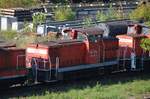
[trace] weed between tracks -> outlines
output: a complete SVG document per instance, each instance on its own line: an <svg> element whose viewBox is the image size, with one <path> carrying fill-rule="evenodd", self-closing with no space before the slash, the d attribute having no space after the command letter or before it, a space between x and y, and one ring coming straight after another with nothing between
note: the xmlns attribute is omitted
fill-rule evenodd
<svg viewBox="0 0 150 99"><path fill-rule="evenodd" d="M130 77L118 76L106 76L99 79L93 79L77 81L69 81L52 85L50 84L43 85L39 87L29 87L21 89L22 88L16 89L12 89L6 92L2 97L6 98L23 99L142 99L145 97L146 97L150 96L150 74L142 74L135 77L135 76L130 75Z"/></svg>

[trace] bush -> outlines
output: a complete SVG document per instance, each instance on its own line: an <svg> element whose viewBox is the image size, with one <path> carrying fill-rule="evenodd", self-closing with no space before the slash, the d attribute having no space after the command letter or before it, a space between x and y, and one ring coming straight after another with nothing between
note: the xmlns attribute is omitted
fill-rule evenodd
<svg viewBox="0 0 150 99"><path fill-rule="evenodd" d="M36 32L37 25L40 25L45 22L46 18L46 15L44 13L40 12L37 12L39 13L35 13L32 17L33 21L33 31Z"/></svg>
<svg viewBox="0 0 150 99"><path fill-rule="evenodd" d="M144 23L146 25L150 27L150 21L148 21Z"/></svg>
<svg viewBox="0 0 150 99"><path fill-rule="evenodd" d="M148 39L142 39L141 43L141 47L145 50L150 51L150 39L146 38Z"/></svg>
<svg viewBox="0 0 150 99"><path fill-rule="evenodd" d="M54 19L57 21L61 21L74 20L75 18L75 12L73 12L73 10L69 7L59 7L55 9L54 10Z"/></svg>
<svg viewBox="0 0 150 99"><path fill-rule="evenodd" d="M107 14L105 14L101 11L102 12L98 11L96 15L96 19L99 21L104 21L108 20L108 17L105 15Z"/></svg>
<svg viewBox="0 0 150 99"><path fill-rule="evenodd" d="M2 38L5 40L11 40L15 39L16 36L17 38L17 32L16 31L8 30L6 31L1 31L0 36Z"/></svg>
<svg viewBox="0 0 150 99"><path fill-rule="evenodd" d="M130 17L130 19L137 20L141 20L141 19L145 21L146 21L150 20L150 5L146 4L144 5L139 6L137 9L136 9L129 15Z"/></svg>
<svg viewBox="0 0 150 99"><path fill-rule="evenodd" d="M114 9L111 4L110 5L109 9L107 13L101 12L103 11L98 11L96 15L96 19L99 21L105 21L115 19L123 19L124 18L123 11Z"/></svg>
<svg viewBox="0 0 150 99"><path fill-rule="evenodd" d="M31 33L19 33L15 31L10 30L8 31L1 31L0 34L0 38L1 40L5 40L9 42L13 42L16 43L17 47L22 48L26 48L26 46L30 43L35 43L47 41L54 40L56 39L56 35L54 34L53 34L46 36L38 36L34 33L29 32Z"/></svg>
<svg viewBox="0 0 150 99"><path fill-rule="evenodd" d="M22 48L26 48L29 43L36 43L48 41L52 40L56 40L55 35L46 36L42 36L30 35L20 35L16 41L15 40L17 47Z"/></svg>
<svg viewBox="0 0 150 99"><path fill-rule="evenodd" d="M24 35L20 37L15 41L17 46L17 47L22 48L26 48L29 43L34 43L35 41L35 37L33 36L28 36Z"/></svg>
<svg viewBox="0 0 150 99"><path fill-rule="evenodd" d="M116 12L116 11L112 6L112 4L110 4L109 10L107 14L106 15L110 21L112 19L117 19Z"/></svg>
<svg viewBox="0 0 150 99"><path fill-rule="evenodd" d="M83 22L83 27L88 27L92 26L92 18L88 17L84 19Z"/></svg>
<svg viewBox="0 0 150 99"><path fill-rule="evenodd" d="M31 22L31 24L27 22L24 22L23 32L22 30L23 33L28 33L33 32L34 28L33 30L33 24Z"/></svg>

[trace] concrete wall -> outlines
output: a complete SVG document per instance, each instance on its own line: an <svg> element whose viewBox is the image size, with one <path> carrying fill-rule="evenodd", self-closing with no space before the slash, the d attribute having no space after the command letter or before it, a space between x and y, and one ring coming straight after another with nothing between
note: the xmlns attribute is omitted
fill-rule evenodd
<svg viewBox="0 0 150 99"><path fill-rule="evenodd" d="M16 30L17 31L23 28L24 27L23 23L25 22L18 22L16 17L10 17L4 16L0 16L0 21L1 19L0 24L0 30Z"/></svg>
<svg viewBox="0 0 150 99"><path fill-rule="evenodd" d="M6 17L1 17L1 30L7 30L7 21L8 21Z"/></svg>

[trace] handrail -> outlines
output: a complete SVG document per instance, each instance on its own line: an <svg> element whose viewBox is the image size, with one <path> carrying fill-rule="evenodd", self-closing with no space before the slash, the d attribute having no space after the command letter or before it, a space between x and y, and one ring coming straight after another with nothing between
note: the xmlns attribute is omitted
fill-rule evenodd
<svg viewBox="0 0 150 99"><path fill-rule="evenodd" d="M126 55L128 47L127 45L123 54L123 67L125 70L125 63Z"/></svg>
<svg viewBox="0 0 150 99"><path fill-rule="evenodd" d="M59 57L56 57L56 71L55 76L56 74L56 81L58 79L58 75L59 65Z"/></svg>
<svg viewBox="0 0 150 99"><path fill-rule="evenodd" d="M51 80L52 72L52 68L51 57L49 55L49 69L50 75L49 73L50 77L50 81Z"/></svg>
<svg viewBox="0 0 150 99"><path fill-rule="evenodd" d="M105 44L102 38L102 43L104 48L103 49L103 62L105 62L105 54L106 52L105 51L106 47L105 49Z"/></svg>
<svg viewBox="0 0 150 99"><path fill-rule="evenodd" d="M121 52L120 47L117 52L117 60L118 62L117 67L118 71L119 69L120 63L119 65L120 59L120 54Z"/></svg>
<svg viewBox="0 0 150 99"><path fill-rule="evenodd" d="M37 82L37 75L38 71L37 73L38 68L38 64L37 63L36 58L32 58L32 59L34 62L36 71L35 82L36 84Z"/></svg>

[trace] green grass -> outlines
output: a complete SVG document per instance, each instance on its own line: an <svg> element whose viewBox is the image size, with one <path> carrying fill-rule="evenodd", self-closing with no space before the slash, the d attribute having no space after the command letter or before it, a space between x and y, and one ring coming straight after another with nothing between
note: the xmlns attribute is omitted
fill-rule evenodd
<svg viewBox="0 0 150 99"><path fill-rule="evenodd" d="M122 76L118 77L119 76L109 76L99 77L95 79L89 79L76 81L68 81L64 83L59 83L55 85L47 84L49 85L44 85L41 87L30 87L27 89L21 89L15 90L17 89L10 90L13 92L6 92L6 96L9 98L20 99L142 99L145 95L149 95L150 97L150 74L141 74L136 76L130 75L130 77L126 77Z"/></svg>
<svg viewBox="0 0 150 99"><path fill-rule="evenodd" d="M27 97L25 98L35 99L39 98L40 99L128 99L132 97L139 98L141 97L138 95L142 94L141 95L145 93L150 92L150 80L147 81L143 80L135 80L135 81L123 84L122 83L111 85L106 85L102 86L101 84L96 84L96 85L92 87L88 86L86 88L80 89L71 89L66 92L52 92L46 91L41 95L35 95Z"/></svg>

